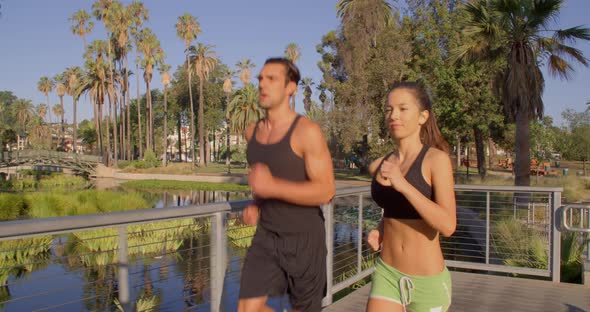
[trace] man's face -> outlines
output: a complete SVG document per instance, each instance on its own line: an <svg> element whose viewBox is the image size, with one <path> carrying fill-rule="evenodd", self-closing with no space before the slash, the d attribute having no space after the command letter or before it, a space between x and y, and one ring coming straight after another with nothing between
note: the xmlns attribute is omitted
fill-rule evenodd
<svg viewBox="0 0 590 312"><path fill-rule="evenodd" d="M277 107L285 103L288 105L289 97L293 90L295 83L291 82L287 83L286 72L285 65L272 63L264 65L259 75L259 101L261 108L268 109Z"/></svg>

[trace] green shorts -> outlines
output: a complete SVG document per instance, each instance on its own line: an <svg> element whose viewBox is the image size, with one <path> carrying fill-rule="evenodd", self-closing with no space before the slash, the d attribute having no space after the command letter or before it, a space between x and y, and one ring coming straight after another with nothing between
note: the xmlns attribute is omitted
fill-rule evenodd
<svg viewBox="0 0 590 312"><path fill-rule="evenodd" d="M446 267L441 273L431 276L420 276L404 274L395 268L384 263L381 258L377 258L375 270L372 276L372 286L369 297L372 298L386 300L397 303L405 307L408 311L421 312L446 312L450 306L452 290L451 279L450 273Z"/></svg>

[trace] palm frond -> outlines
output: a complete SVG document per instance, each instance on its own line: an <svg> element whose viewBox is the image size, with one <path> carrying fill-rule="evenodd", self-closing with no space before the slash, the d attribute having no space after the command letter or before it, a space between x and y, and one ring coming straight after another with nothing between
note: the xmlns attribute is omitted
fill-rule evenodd
<svg viewBox="0 0 590 312"><path fill-rule="evenodd" d="M549 55L548 69L550 74L555 77L559 77L562 79L569 80L574 69L569 63L559 56L555 54Z"/></svg>
<svg viewBox="0 0 590 312"><path fill-rule="evenodd" d="M577 26L566 29L556 30L554 36L555 39L565 43L575 43L576 39L590 40L590 29L580 26Z"/></svg>

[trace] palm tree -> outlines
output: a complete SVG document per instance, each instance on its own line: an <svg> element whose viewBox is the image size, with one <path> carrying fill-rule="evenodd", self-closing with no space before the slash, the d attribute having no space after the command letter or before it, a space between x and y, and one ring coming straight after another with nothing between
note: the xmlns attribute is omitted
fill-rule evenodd
<svg viewBox="0 0 590 312"><path fill-rule="evenodd" d="M106 52L107 47L106 42L99 40L95 40L88 46L85 54L86 62L85 66L87 70L82 78L78 89L79 94L84 93L88 93L90 96L93 103L98 143L101 156L103 155L102 132L102 109L107 92L112 91L112 85L108 84L106 73L107 69L107 65L104 60L104 55Z"/></svg>
<svg viewBox="0 0 590 312"><path fill-rule="evenodd" d="M197 47L193 46L189 48L191 54L190 58L193 62L193 66L192 68L199 79L199 105L198 109L199 125L199 166L205 165L205 138L207 135L204 129L204 103L203 89L204 81L208 79L210 74L218 63L218 59L215 53L212 49L212 46L206 45L199 43Z"/></svg>
<svg viewBox="0 0 590 312"><path fill-rule="evenodd" d="M325 110L326 102L327 99L326 90L327 89L324 83L322 82L317 86L317 90L320 91L318 98L319 99L322 106L322 110Z"/></svg>
<svg viewBox="0 0 590 312"><path fill-rule="evenodd" d="M311 98L312 94L312 86L315 85L311 78L307 77L305 79L304 77L300 83L301 88L302 87L304 95L304 101L303 99L304 104L304 108L307 114L308 113L310 112L312 102Z"/></svg>
<svg viewBox="0 0 590 312"><path fill-rule="evenodd" d="M114 13L124 9L121 3L117 1L107 0L97 0L92 6L94 16L100 21L102 21L106 31L107 37L107 60L109 76L109 82L111 86L114 86L113 68L111 40L111 36L113 33L113 18L116 14ZM108 93L109 106L106 126L107 136L106 134L107 144L107 164L110 165L111 154L110 133L110 125L112 117L111 111L114 111L115 116L114 118L116 121L116 99L114 98L115 94ZM116 165L118 156L117 153L116 125L114 125L114 163Z"/></svg>
<svg viewBox="0 0 590 312"><path fill-rule="evenodd" d="M543 115L542 95L544 87L544 78L539 66L546 62L550 74L568 80L574 67L567 60L576 61L588 67L588 63L581 51L566 44L575 43L575 39L590 40L590 29L579 26L561 30L555 30L548 28L554 20L562 6L563 0L516 1L498 0L479 0L465 5L466 14L463 31L472 41L454 51L458 59L478 60L492 62L501 58L506 64L499 80L499 87L505 112L516 124L515 149L516 158L515 165L515 186L530 185L530 121Z"/></svg>
<svg viewBox="0 0 590 312"><path fill-rule="evenodd" d="M131 159L130 112L130 98L128 74L129 76L128 55L131 49L130 40L130 31L136 24L141 25L143 21L142 17L147 15L147 11L143 7L142 3L135 1L127 7L114 11L112 17L112 23L115 39L116 37L116 52L125 63L125 67L121 85L121 98L124 99L121 104L121 114L122 134L121 141L122 150L121 154L126 156L126 159Z"/></svg>
<svg viewBox="0 0 590 312"><path fill-rule="evenodd" d="M57 93L60 100L60 108L56 110L61 113L59 115L61 118L60 128L61 134L60 143L62 148L64 148L64 131L65 133L64 124L64 117L65 111L63 102L63 98L66 93L67 88L65 84L64 85L65 79L64 75L63 73L54 78L56 82L57 80L56 93ZM54 111L55 113L56 109L54 106ZM56 116L58 116L57 113Z"/></svg>
<svg viewBox="0 0 590 312"><path fill-rule="evenodd" d="M13 102L11 106L13 115L17 121L20 126L20 134L24 136L26 133L26 126L28 122L32 117L34 115L33 110L33 105L31 101L22 99L18 99Z"/></svg>
<svg viewBox="0 0 590 312"><path fill-rule="evenodd" d="M73 99L73 109L72 113L73 117L73 129L72 148L75 154L77 150L77 102L80 95L80 91L78 90L83 72L81 68L77 66L67 68L64 74L67 80L66 87L67 92Z"/></svg>
<svg viewBox="0 0 590 312"><path fill-rule="evenodd" d="M144 56L141 62L142 67L144 70L144 80L146 84L146 93L147 117L146 115L147 122L146 137L147 145L147 149L153 151L155 150L154 146L153 113L150 84L152 77L154 67L161 63L165 55L156 36L152 32L149 28L146 28L141 31L138 49Z"/></svg>
<svg viewBox="0 0 590 312"><path fill-rule="evenodd" d="M63 149L63 132L64 130L63 125L64 121L63 116L64 118L64 112L63 105L61 104L57 104L53 106L52 111L55 116L61 116L61 121L60 140L60 144Z"/></svg>
<svg viewBox="0 0 590 312"><path fill-rule="evenodd" d="M171 76L168 72L170 69L170 65L162 63L159 68L161 75L161 82L164 88L164 126L163 143L164 147L163 152L164 152L163 163L164 167L167 166L167 159L168 144L167 136L168 138L167 127L167 120L168 116L167 105L167 88L170 84L172 80Z"/></svg>
<svg viewBox="0 0 590 312"><path fill-rule="evenodd" d="M248 125L264 117L264 111L258 104L258 90L253 84L247 84L236 92L230 103L229 108L230 124L232 132L233 132L239 135L243 133Z"/></svg>
<svg viewBox="0 0 590 312"><path fill-rule="evenodd" d="M93 30L94 24L90 19L92 17L84 10L79 10L72 15L69 19L70 22L72 22L71 29L72 33L81 37L83 41L84 48L86 48L86 36Z"/></svg>
<svg viewBox="0 0 590 312"><path fill-rule="evenodd" d="M250 70L254 68L256 66L255 65L250 59L246 58L238 62L236 65L240 71L240 80L243 84L244 85L251 83L251 81Z"/></svg>
<svg viewBox="0 0 590 312"><path fill-rule="evenodd" d="M186 50L187 70L189 91L190 111L191 120L190 125L191 153L193 163L193 167L195 165L194 144L195 123L194 116L194 108L192 92L192 80L190 66L189 48L191 44L201 32L200 24L197 21L195 17L187 13L179 17L178 16L178 21L175 25L177 32L177 36L184 40L186 46Z"/></svg>
<svg viewBox="0 0 590 312"><path fill-rule="evenodd" d="M42 92L44 93L44 94L47 98L47 103L49 110L50 108L49 93L53 91L55 84L54 80L46 76L42 76L44 77L41 77L37 84L37 89ZM51 117L50 119L49 117L50 121L51 123Z"/></svg>
<svg viewBox="0 0 590 312"><path fill-rule="evenodd" d="M223 90L226 96L226 123L227 127L226 148L226 165L228 169L228 173L230 173L231 156L230 139L230 98L232 91L232 82L229 77L224 80L223 86ZM231 76L231 72L229 75Z"/></svg>
<svg viewBox="0 0 590 312"><path fill-rule="evenodd" d="M284 53L287 58L288 59L295 64L300 58L301 56L301 50L297 44L295 43L291 43L287 45L287 46ZM297 90L295 90L291 97L291 109L295 110L295 101Z"/></svg>
<svg viewBox="0 0 590 312"><path fill-rule="evenodd" d="M138 52L139 40L139 36L141 32L140 28L143 24L143 22L149 20L149 16L148 11L144 6L142 2L138 1L133 1L128 7L130 16L132 24L130 28L131 33L134 37L136 49L135 48L136 55L135 59L136 71L137 111L138 125L138 136L139 158L143 158L143 148L141 120L141 113L140 106L141 102L140 98L139 81L139 57L137 56Z"/></svg>
<svg viewBox="0 0 590 312"><path fill-rule="evenodd" d="M386 0L339 0L336 6L338 16L341 20L345 32L347 32L347 28L360 21L363 23L362 28L375 47L376 45L377 35L388 25L392 22L392 8Z"/></svg>
<svg viewBox="0 0 590 312"><path fill-rule="evenodd" d="M47 112L48 109L46 104L42 103L36 107L37 116L43 121L46 116Z"/></svg>

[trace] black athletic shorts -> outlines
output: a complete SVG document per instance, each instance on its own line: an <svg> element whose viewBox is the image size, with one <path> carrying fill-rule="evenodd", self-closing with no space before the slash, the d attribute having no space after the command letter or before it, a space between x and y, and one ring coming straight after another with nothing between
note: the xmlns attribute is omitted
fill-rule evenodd
<svg viewBox="0 0 590 312"><path fill-rule="evenodd" d="M240 290L240 299L267 296L281 296L287 292L292 307L300 311L321 311L321 301L326 292L326 260L325 229L322 221L321 226L313 227L310 231L293 233L278 233L270 231L258 225L252 244L247 253L242 271Z"/></svg>

